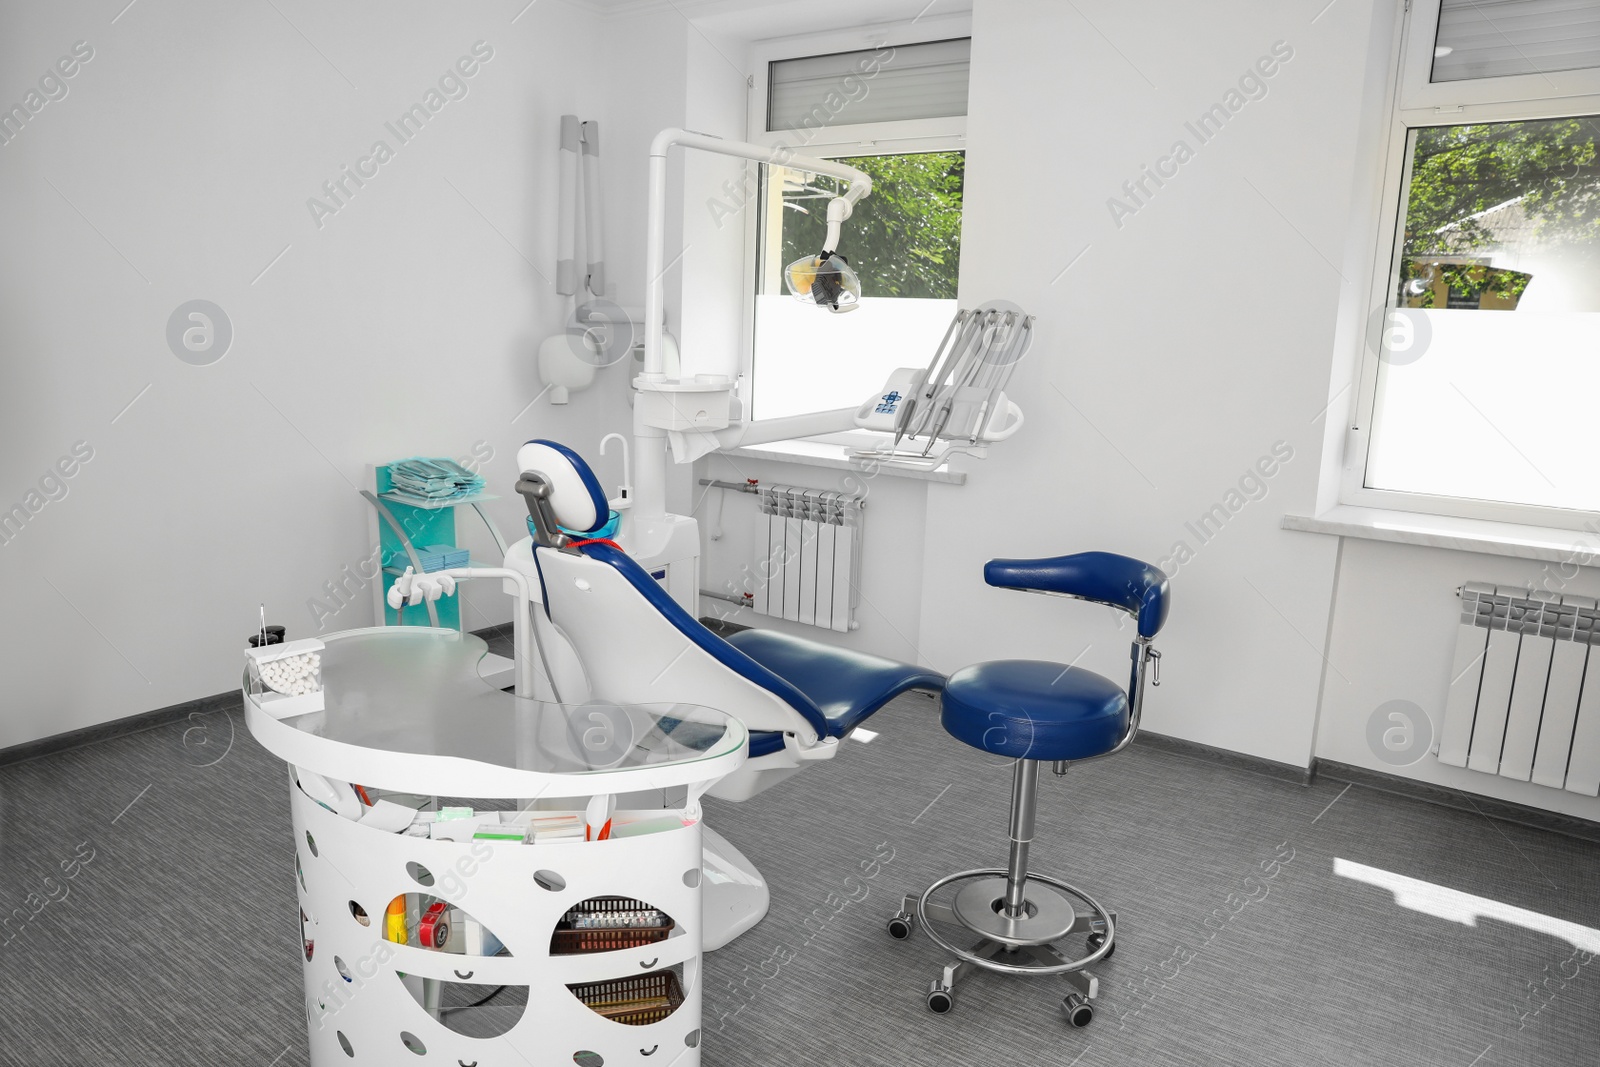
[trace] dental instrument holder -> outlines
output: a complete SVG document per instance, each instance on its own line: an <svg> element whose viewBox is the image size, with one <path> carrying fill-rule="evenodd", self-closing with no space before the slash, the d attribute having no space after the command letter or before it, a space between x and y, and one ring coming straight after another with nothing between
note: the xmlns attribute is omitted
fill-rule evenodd
<svg viewBox="0 0 1600 1067"><path fill-rule="evenodd" d="M895 434L890 446L848 450L852 458L920 469L935 469L959 453L985 458L988 445L1011 438L1023 424L1022 410L1003 392L1015 368L1032 346L1034 318L1016 309L993 302L971 311L958 310L928 366L896 368L882 390L856 409L856 427ZM925 438L922 448L900 449L901 440L913 441Z"/></svg>

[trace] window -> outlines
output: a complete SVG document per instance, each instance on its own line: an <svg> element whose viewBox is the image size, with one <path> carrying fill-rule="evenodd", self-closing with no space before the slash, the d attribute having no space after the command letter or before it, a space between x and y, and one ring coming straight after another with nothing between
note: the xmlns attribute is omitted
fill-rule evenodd
<svg viewBox="0 0 1600 1067"><path fill-rule="evenodd" d="M820 108L830 121L836 116L853 125L966 115L971 40L964 38L891 48L886 47L776 61L770 64L766 130L770 132L805 129ZM829 94L837 94L838 106L829 106Z"/></svg>
<svg viewBox="0 0 1600 1067"><path fill-rule="evenodd" d="M765 178L754 313L754 350L751 397L753 418L769 418L853 406L879 388L896 367L927 362L956 311L964 162L963 151L839 158L873 177L873 190L843 227L839 251L861 278L862 294L858 308L845 315L823 313L790 297L783 276L786 265L823 248L825 204L842 190L842 182L785 167L768 167Z"/></svg>
<svg viewBox="0 0 1600 1067"><path fill-rule="evenodd" d="M1575 70L1600 67L1600 5L1565 0L1444 0L1439 10L1431 78L1434 83L1474 79Z"/></svg>
<svg viewBox="0 0 1600 1067"><path fill-rule="evenodd" d="M1350 503L1575 528L1600 509L1600 465L1588 443L1594 400L1600 396L1600 99L1584 90L1599 88L1600 35L1599 0L1413 0L1390 146L1391 227L1374 275L1356 434L1365 458L1343 496Z"/></svg>
<svg viewBox="0 0 1600 1067"><path fill-rule="evenodd" d="M926 364L956 312L965 167L964 141L969 40L963 36L801 57L772 55L756 140L815 157L837 160L870 174L874 189L843 226L838 250L861 279L860 304L848 314L828 314L792 299L785 283L785 266L823 248L826 206L844 183L792 167L764 165L750 234L754 252L747 325L746 395L752 419L767 419L857 405L881 386L895 367Z"/></svg>

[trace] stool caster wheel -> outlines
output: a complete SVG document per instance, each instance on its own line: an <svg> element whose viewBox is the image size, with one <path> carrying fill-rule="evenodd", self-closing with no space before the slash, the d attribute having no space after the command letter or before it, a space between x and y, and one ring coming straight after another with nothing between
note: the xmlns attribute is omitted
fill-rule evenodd
<svg viewBox="0 0 1600 1067"><path fill-rule="evenodd" d="M947 1014L953 1009L954 1003L953 990L937 979L931 983L926 999L929 1010L936 1014Z"/></svg>
<svg viewBox="0 0 1600 1067"><path fill-rule="evenodd" d="M897 913L887 921L887 930L890 936L897 940L905 940L911 936L915 919L909 914L903 911Z"/></svg>
<svg viewBox="0 0 1600 1067"><path fill-rule="evenodd" d="M1087 949L1092 953L1099 950L1101 946L1105 944L1105 934L1098 931L1087 936ZM1113 943L1109 951L1102 957L1102 961L1108 960L1116 953L1115 944Z"/></svg>
<svg viewBox="0 0 1600 1067"><path fill-rule="evenodd" d="M1080 994L1074 993L1066 995L1062 1002L1062 1008L1070 1025L1076 1028L1086 1027L1092 1021L1094 1014L1093 1006Z"/></svg>

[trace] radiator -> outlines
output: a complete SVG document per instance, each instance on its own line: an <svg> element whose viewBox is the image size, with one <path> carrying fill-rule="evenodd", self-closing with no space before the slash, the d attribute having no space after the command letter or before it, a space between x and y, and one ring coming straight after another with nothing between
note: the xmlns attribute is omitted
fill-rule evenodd
<svg viewBox="0 0 1600 1067"><path fill-rule="evenodd" d="M755 542L758 554L752 608L759 614L843 632L854 629L862 528L862 501L839 492L780 485L761 485L758 495L759 504Z"/></svg>
<svg viewBox="0 0 1600 1067"><path fill-rule="evenodd" d="M1470 582L1460 589L1462 606L1450 686L1437 755L1439 762L1590 796L1600 795L1600 655L1590 655L1600 636L1600 609L1593 598L1532 592L1524 588Z"/></svg>

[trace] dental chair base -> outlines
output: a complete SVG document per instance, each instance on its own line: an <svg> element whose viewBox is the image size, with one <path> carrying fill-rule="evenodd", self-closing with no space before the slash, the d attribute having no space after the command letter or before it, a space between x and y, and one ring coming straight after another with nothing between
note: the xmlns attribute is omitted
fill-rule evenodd
<svg viewBox="0 0 1600 1067"><path fill-rule="evenodd" d="M770 902L770 890L764 879L751 861L724 837L709 826L702 824L703 855L702 878L703 949L708 952L722 947L753 927L767 914Z"/></svg>
<svg viewBox="0 0 1600 1067"><path fill-rule="evenodd" d="M954 1009L956 980L974 969L1022 977L1060 976L1073 987L1061 1004L1071 1026L1084 1027L1092 1020L1099 981L1085 968L1111 957L1115 949L1116 915L1079 888L1029 869L1029 852L1035 834L1040 763L1050 762L1057 776L1065 775L1071 763L1119 753L1135 739L1141 715L1147 666L1159 659L1150 642L1165 621L1169 598L1167 577L1159 570L1139 561L1102 552L1039 560L992 560L984 570L989 585L1087 600L1125 611L1134 618L1138 632L1131 646L1132 667L1127 688L1082 668L1034 660L996 661L969 666L950 676L942 697L942 726L955 738L988 753L1014 759L1007 868L968 870L938 879L920 894L908 894L887 925L890 936L903 941L919 925L935 943L957 957L930 986L925 999L930 1010L941 1015ZM1085 955L1059 946L1068 939L1082 937Z"/></svg>

